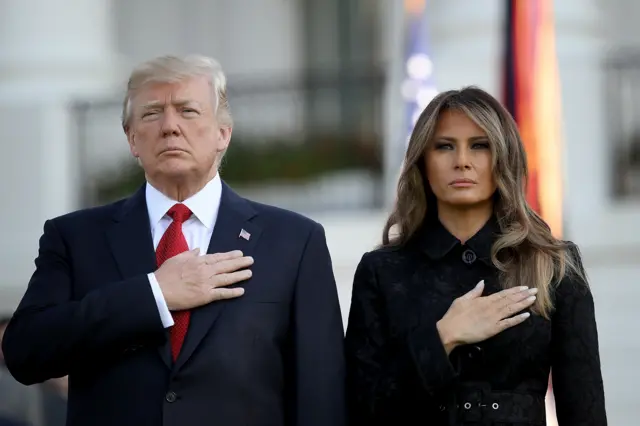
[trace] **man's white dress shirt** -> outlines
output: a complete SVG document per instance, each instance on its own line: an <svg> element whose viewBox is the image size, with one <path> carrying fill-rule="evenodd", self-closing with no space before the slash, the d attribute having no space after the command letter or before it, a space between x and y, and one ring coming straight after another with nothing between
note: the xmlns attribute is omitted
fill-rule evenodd
<svg viewBox="0 0 640 426"><path fill-rule="evenodd" d="M199 248L201 255L206 254L219 211L222 189L221 178L217 175L200 191L182 202L190 209L193 214L188 220L183 223L182 230L190 250ZM146 187L146 200L154 248L156 249L164 233L172 222L172 218L167 215L168 210L178 202L169 198L147 182ZM174 322L154 273L150 273L148 277L158 308L162 322L165 328L173 326Z"/></svg>

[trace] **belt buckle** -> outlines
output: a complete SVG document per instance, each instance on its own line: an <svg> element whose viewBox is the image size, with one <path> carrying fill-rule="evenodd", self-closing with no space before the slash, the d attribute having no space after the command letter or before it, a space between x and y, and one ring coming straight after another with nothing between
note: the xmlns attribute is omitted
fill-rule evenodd
<svg viewBox="0 0 640 426"><path fill-rule="evenodd" d="M486 404L480 403L478 404L481 409L489 411L487 410L491 409L493 410L497 410L501 407L500 406L498 402L494 402L490 404ZM488 407L490 407L489 408L485 408Z"/></svg>
<svg viewBox="0 0 640 426"><path fill-rule="evenodd" d="M501 407L497 401L488 402L491 400L491 389L484 383L482 384L473 384L474 388L469 392L466 391L458 408L462 410L462 417L469 421L483 422L491 417L490 413L499 409Z"/></svg>

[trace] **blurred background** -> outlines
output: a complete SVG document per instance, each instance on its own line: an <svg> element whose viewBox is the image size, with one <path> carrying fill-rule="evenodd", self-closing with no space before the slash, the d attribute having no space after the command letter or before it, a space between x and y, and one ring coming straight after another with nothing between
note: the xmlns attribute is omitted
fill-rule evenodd
<svg viewBox="0 0 640 426"><path fill-rule="evenodd" d="M133 65L157 55L199 53L219 59L228 77L228 95L235 124L232 142L220 174L240 195L303 213L325 225L346 323L353 272L362 254L380 241L382 227L391 205L405 146L415 115L439 91L477 84L505 101L521 126L532 129L526 141L535 183L531 199L559 235L580 245L595 296L609 419L612 426L636 425L640 411L636 389L640 378L640 335L636 326L640 284L640 121L640 2L629 0L411 0L1 0L0 5L0 127L3 133L0 178L2 241L0 248L0 314L11 315L31 275L44 220L76 209L109 202L132 193L142 182L141 171L132 159L119 121L126 80ZM64 382L43 385L59 399L42 415L43 402L37 402L32 426L62 424L59 402L64 400ZM535 104L535 114L523 115L521 104ZM0 400L5 397L0 370Z"/></svg>

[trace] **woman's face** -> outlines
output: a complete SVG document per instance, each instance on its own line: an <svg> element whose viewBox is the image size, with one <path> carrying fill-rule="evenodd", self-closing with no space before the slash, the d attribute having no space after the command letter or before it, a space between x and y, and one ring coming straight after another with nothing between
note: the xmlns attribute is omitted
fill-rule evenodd
<svg viewBox="0 0 640 426"><path fill-rule="evenodd" d="M472 120L463 112L454 109L444 111L439 118L433 142L429 146L425 153L425 165L427 173L427 179L434 194L437 199L439 210L443 207L459 209L480 207L491 205L493 196L497 188L492 169L492 154L486 133Z"/></svg>

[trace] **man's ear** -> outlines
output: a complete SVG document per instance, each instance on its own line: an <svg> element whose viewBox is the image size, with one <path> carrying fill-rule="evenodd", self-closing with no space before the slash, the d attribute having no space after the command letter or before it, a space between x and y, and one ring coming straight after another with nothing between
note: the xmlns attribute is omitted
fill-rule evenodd
<svg viewBox="0 0 640 426"><path fill-rule="evenodd" d="M218 133L217 144L217 148L216 146L218 152L223 152L228 148L230 141L232 133L232 127L220 127Z"/></svg>
<svg viewBox="0 0 640 426"><path fill-rule="evenodd" d="M129 128L125 128L125 132L129 146L131 154L135 157L138 158L139 154L136 148L135 139L135 133Z"/></svg>

